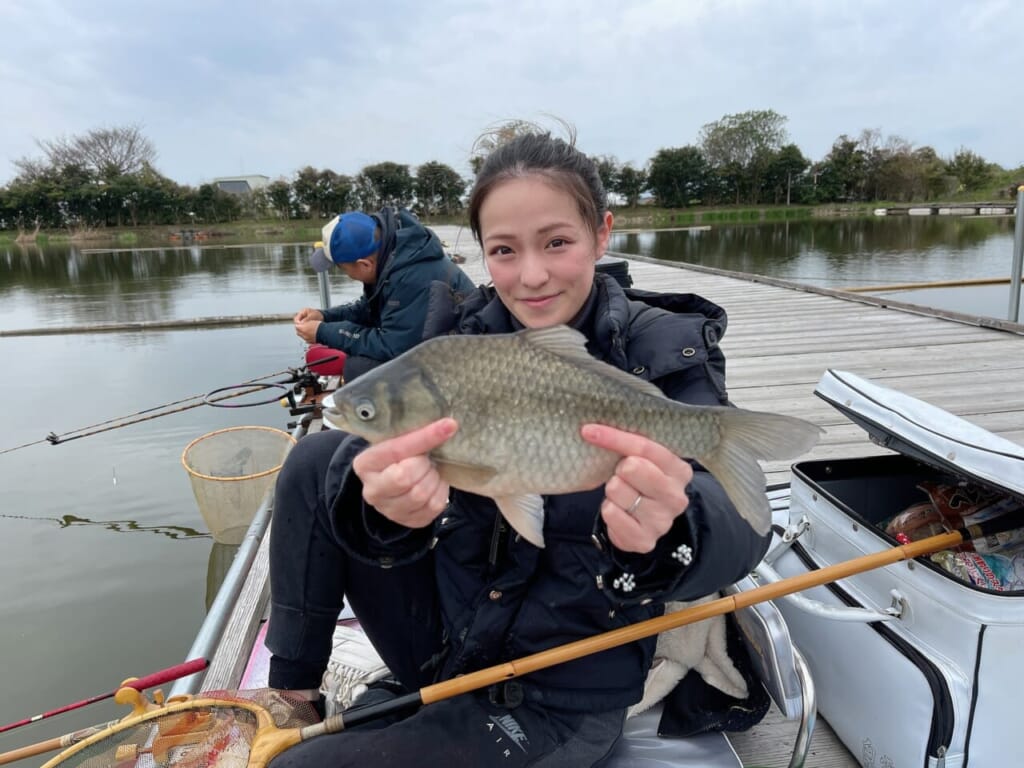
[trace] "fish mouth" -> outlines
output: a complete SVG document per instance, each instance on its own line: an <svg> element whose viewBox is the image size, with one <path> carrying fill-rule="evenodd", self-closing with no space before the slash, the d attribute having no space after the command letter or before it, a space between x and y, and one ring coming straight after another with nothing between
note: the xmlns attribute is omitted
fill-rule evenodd
<svg viewBox="0 0 1024 768"><path fill-rule="evenodd" d="M320 402L324 422L331 428L348 431L348 423L342 410L337 407L333 398L333 392L324 397Z"/></svg>

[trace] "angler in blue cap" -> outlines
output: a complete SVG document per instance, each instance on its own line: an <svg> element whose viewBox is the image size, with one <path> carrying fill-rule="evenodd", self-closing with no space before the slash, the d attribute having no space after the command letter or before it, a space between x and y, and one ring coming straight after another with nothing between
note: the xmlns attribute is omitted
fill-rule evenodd
<svg viewBox="0 0 1024 768"><path fill-rule="evenodd" d="M407 210L385 207L375 214L353 211L334 216L323 228L323 244L312 253L309 264L319 273L337 266L351 279L364 283L363 295L355 301L327 309L304 308L294 316L296 334L309 344L319 343L346 352L344 377L347 381L411 348L421 340L431 283L438 281L447 284L452 291L465 295L475 288L472 282L447 255L436 235Z"/></svg>

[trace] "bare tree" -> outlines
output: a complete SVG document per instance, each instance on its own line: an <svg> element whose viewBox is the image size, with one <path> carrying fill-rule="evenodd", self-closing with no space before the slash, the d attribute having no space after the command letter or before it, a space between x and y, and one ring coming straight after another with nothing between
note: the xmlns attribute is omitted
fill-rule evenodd
<svg viewBox="0 0 1024 768"><path fill-rule="evenodd" d="M37 158L22 157L12 162L18 170L18 179L26 183L31 183L39 180L45 177L50 167L45 161Z"/></svg>
<svg viewBox="0 0 1024 768"><path fill-rule="evenodd" d="M37 145L42 149L50 166L59 169L71 166L87 167L103 178L138 173L153 165L157 154L153 143L144 136L139 125L133 125L94 129L83 135L36 141ZM18 161L19 170L25 170L24 164L32 161Z"/></svg>

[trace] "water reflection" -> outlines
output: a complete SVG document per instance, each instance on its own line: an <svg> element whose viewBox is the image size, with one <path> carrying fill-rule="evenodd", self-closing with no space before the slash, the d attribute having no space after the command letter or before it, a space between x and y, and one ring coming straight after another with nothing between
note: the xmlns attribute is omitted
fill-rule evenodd
<svg viewBox="0 0 1024 768"><path fill-rule="evenodd" d="M228 544L214 540L210 551L207 570L205 604L208 611L219 590L239 548L240 544Z"/></svg>
<svg viewBox="0 0 1024 768"><path fill-rule="evenodd" d="M62 529L77 526L98 526L117 533L133 533L137 532L152 533L176 539L211 538L211 534L188 527L176 525L142 525L133 520L94 520L70 514L57 518L51 517L40 517L11 514L0 514L0 518L11 519L54 522Z"/></svg>
<svg viewBox="0 0 1024 768"><path fill-rule="evenodd" d="M290 245L291 259L285 257L283 247L262 245L235 246L144 248L110 250L82 249L75 245L50 245L44 249L36 245L14 245L0 251L0 294L14 289L55 288L74 286L78 289L99 293L109 291L112 284L127 285L144 282L148 287L155 280L172 287L179 278L198 275L224 276L243 269L290 274L298 267L308 271L305 259L308 255L307 248Z"/></svg>
<svg viewBox="0 0 1024 768"><path fill-rule="evenodd" d="M290 315L318 295L316 276L308 267L309 244L265 243L261 244L204 244L106 249L82 248L74 244L0 246L0 329L14 329L262 314ZM611 250L830 287L840 287L1008 276L1012 258L1013 217L878 217L767 222L751 224L713 224L706 228L613 234ZM362 287L336 270L330 274L332 303L342 303L359 295Z"/></svg>
<svg viewBox="0 0 1024 768"><path fill-rule="evenodd" d="M127 323L200 317L291 313L308 304L310 296L317 296L317 278L308 265L309 246L301 244L198 245L96 249L86 249L67 243L54 245L0 245L0 328L7 329L102 323ZM333 296L339 303L359 295L360 286L338 271L330 276Z"/></svg>
<svg viewBox="0 0 1024 768"><path fill-rule="evenodd" d="M611 250L742 272L779 277L818 285L860 284L867 278L883 283L930 281L975 277L1006 277L1010 270L1014 220L1010 217L879 217L846 219L770 222L747 225L714 225L708 229L613 234Z"/></svg>

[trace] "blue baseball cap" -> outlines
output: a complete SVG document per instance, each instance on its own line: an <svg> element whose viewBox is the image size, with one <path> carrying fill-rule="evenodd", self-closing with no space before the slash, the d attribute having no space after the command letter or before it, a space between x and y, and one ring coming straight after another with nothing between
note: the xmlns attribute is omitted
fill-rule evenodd
<svg viewBox="0 0 1024 768"><path fill-rule="evenodd" d="M337 264L349 263L371 255L379 250L380 242L377 236L377 224L374 218L362 212L349 212L334 217L322 229L323 242L322 247L316 247L310 259L310 264L315 271L322 272Z"/></svg>

